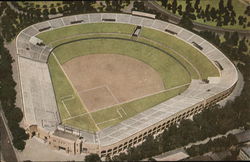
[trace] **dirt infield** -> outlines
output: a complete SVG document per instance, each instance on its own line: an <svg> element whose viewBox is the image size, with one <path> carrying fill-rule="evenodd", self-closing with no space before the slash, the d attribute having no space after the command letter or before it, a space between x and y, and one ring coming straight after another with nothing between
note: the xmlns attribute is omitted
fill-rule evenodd
<svg viewBox="0 0 250 162"><path fill-rule="evenodd" d="M67 62L62 65L63 68L75 87L88 109L88 110L92 112L103 108L111 106L115 104L128 101L133 99L142 97L165 89L162 79L157 71L150 66L138 60L131 57L115 54L91 54L93 55L81 56L73 59Z"/></svg>

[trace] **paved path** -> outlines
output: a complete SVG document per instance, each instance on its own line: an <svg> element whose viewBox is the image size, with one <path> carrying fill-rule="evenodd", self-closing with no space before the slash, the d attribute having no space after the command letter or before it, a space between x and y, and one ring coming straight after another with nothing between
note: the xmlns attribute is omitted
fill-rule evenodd
<svg viewBox="0 0 250 162"><path fill-rule="evenodd" d="M229 29L225 29L220 27L216 27L203 24L195 22L193 22L193 23L195 27L193 28L199 31L202 30L206 30L213 31L219 34L224 34L225 31L232 32L233 32L237 31L239 34L239 36L245 36L249 38L250 38L250 34L249 30L245 30ZM175 23L173 24L178 24L181 18L182 17L173 14L164 9L163 7L158 4L153 0L147 0L149 1L145 1L145 5L150 8L156 10L160 11L163 14L167 16L168 16L170 22Z"/></svg>
<svg viewBox="0 0 250 162"><path fill-rule="evenodd" d="M6 126L3 120L1 115L0 120L0 124L1 140L1 148L2 156L4 160L4 161L9 162L16 162L18 161L13 147L12 148L11 140L9 136L7 131L8 131Z"/></svg>

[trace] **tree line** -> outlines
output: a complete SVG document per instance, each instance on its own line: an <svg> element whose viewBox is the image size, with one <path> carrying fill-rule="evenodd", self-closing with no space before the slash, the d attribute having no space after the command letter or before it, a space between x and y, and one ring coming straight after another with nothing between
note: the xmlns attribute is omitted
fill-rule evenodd
<svg viewBox="0 0 250 162"><path fill-rule="evenodd" d="M18 149L19 150L23 150L25 146L25 140L29 139L27 134L26 134L24 129L19 126L19 124L22 120L23 118L23 114L20 108L16 107L15 103L16 99L16 92L15 88L16 84L12 76L13 73L11 64L14 61L11 56L9 52L4 46L4 42L1 35L0 36L0 96L1 106L6 117L8 126L12 134L13 138L12 142L13 142L14 147Z"/></svg>
<svg viewBox="0 0 250 162"><path fill-rule="evenodd" d="M205 8L202 8L202 6L200 6L200 0L196 0L193 6L192 1L193 0L186 0L186 5L185 9L181 4L179 6L177 0L173 0L172 3L168 0L159 0L162 4L162 6L166 8L173 13L176 14L178 13L181 16L186 13L186 14L189 13L189 16L192 20L201 19L205 22L216 22L216 26L221 26L234 25L238 23L238 25L242 26L243 28L250 27L250 22L248 21L247 23L247 16L250 16L250 6L247 6L244 10L244 15L237 15L232 4L232 0L227 0L226 6L224 3L224 0L220 0L218 4L218 8L213 7L212 8L210 4L207 4Z"/></svg>

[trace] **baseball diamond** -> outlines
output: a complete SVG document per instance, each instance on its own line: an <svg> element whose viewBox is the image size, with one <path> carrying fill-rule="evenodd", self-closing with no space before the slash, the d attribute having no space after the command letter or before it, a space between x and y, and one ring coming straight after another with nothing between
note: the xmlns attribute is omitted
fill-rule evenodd
<svg viewBox="0 0 250 162"><path fill-rule="evenodd" d="M159 134L173 124L198 113L228 96L233 91L238 79L238 74L236 68L224 54L211 44L199 36L179 26L150 17L142 17L138 15L107 13L94 13L70 16L53 19L32 25L20 32L16 40L19 70L21 83L24 116L27 133L34 134L56 149L63 149L67 152L75 154L88 153L96 153L103 157L108 155L112 156L140 143L149 135Z"/></svg>

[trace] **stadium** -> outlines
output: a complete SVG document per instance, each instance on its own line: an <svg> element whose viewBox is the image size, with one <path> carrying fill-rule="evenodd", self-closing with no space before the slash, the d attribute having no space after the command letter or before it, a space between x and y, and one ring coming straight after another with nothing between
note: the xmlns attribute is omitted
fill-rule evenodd
<svg viewBox="0 0 250 162"><path fill-rule="evenodd" d="M62 149L69 153L75 154L88 153L96 153L103 157L108 155L112 156L140 143L149 135L157 135L173 124L198 113L230 95L236 85L238 78L237 70L227 57L215 47L204 39L185 29L170 23L155 19L154 15L134 11L132 14L101 13L76 15L58 18L32 25L20 32L16 39L19 73L21 85L24 118L27 132L42 139L54 149Z"/></svg>

